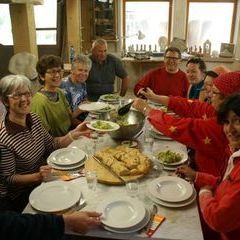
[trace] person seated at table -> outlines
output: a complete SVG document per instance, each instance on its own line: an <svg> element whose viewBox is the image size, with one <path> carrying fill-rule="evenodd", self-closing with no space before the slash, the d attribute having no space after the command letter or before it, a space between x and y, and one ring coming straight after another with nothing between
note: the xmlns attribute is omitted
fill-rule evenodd
<svg viewBox="0 0 240 240"><path fill-rule="evenodd" d="M213 80L211 104L205 103L198 100L190 100L185 98L170 96L172 97L156 95L149 89L140 93L146 96L146 97L159 102L165 105L181 117L174 116L157 109L154 109L147 104L147 102L142 99L136 99L133 104L133 107L144 113L147 117L149 121L154 127L165 135L170 137L175 140L182 143L195 150L195 158L197 170L219 176L223 175L226 165L226 156L230 155L225 150L223 146L227 145L227 139L223 132L223 127L216 122L216 111L224 98L236 92L240 91L240 72L229 72L231 73L222 74Z"/></svg>
<svg viewBox="0 0 240 240"><path fill-rule="evenodd" d="M185 165L178 167L177 172L178 174L182 174L186 177L190 178L200 190L199 195L199 206L204 219L210 228L220 233L223 240L230 240L239 239L240 233L240 180L240 107L240 93L237 93L226 98L220 106L217 113L217 119L219 123L223 125L224 132L229 143L227 149L231 154L223 177L218 177L202 172L197 172Z"/></svg>
<svg viewBox="0 0 240 240"><path fill-rule="evenodd" d="M87 232L92 228L94 228L100 225L100 218L101 214L94 212L87 212L85 211L68 214L59 215L49 214L22 214L8 211L0 213L0 233L1 239L16 240L21 236L21 239L48 240L58 240L63 238L65 233L73 232L83 234Z"/></svg>
<svg viewBox="0 0 240 240"><path fill-rule="evenodd" d="M59 87L60 86L63 72L62 67L62 62L60 57L52 55L46 55L41 57L37 64L36 68L39 75L39 82L44 86L32 97L32 103L31 110L39 115L44 126L51 135L55 137L63 136L72 128L82 122L75 117L74 118L72 113L68 102L63 92Z"/></svg>
<svg viewBox="0 0 240 240"><path fill-rule="evenodd" d="M165 66L154 69L144 75L137 83L134 88L134 93L137 97L141 91L145 88L150 88L155 94L160 95L169 95L186 97L188 92L189 84L185 73L179 69L179 67L181 60L181 53L179 49L174 47L170 47L166 49L164 56L164 62Z"/></svg>
<svg viewBox="0 0 240 240"><path fill-rule="evenodd" d="M187 61L186 68L186 72L187 78L190 84L188 91L188 93L187 98L192 99L198 99L199 97L199 95L204 83L204 80L206 72L206 65L204 61L200 58L193 57L195 58L191 58Z"/></svg>
<svg viewBox="0 0 240 240"><path fill-rule="evenodd" d="M68 77L63 78L61 83L60 88L62 88L71 108L71 109L73 113L73 117L77 117L78 119L82 121L86 118L87 114L87 113L79 109L79 105L84 102L87 101L87 92L86 85L85 81L87 80L92 64L91 60L86 56L84 55L79 55L73 60L71 68L71 73Z"/></svg>
<svg viewBox="0 0 240 240"><path fill-rule="evenodd" d="M98 39L93 42L92 46L90 58L92 61L92 67L90 71L89 76L87 80L87 87L88 99L92 101L97 101L100 96L104 94L113 93L114 89L114 84L116 76L121 79L121 83L120 96L125 96L128 88L128 84L129 80L128 75L120 59L115 56L111 54L107 53L107 44L106 40L102 39Z"/></svg>
<svg viewBox="0 0 240 240"><path fill-rule="evenodd" d="M0 210L12 210L21 212L28 202L29 193L39 184L47 178L51 172L51 167L46 164L46 159L51 152L58 148L67 146L75 139L84 134L89 133L84 122L66 135L62 137L53 138L42 125L40 118L34 113L30 112L30 108L32 99L31 88L31 83L29 79L22 75L9 75L1 79L0 84L0 96L2 101L6 108L6 114L1 122L0 133L0 151L1 155L0 162Z"/></svg>
<svg viewBox="0 0 240 240"><path fill-rule="evenodd" d="M201 101L210 103L211 95L212 84L212 80L217 77L221 74L225 73L230 72L230 69L226 68L225 66L219 65L214 67L210 70L206 72L206 76L204 80L204 83L199 95L199 100Z"/></svg>

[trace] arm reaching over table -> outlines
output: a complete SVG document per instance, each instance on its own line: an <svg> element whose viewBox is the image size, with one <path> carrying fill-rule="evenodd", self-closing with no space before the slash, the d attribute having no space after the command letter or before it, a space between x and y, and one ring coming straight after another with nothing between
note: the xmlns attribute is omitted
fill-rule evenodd
<svg viewBox="0 0 240 240"><path fill-rule="evenodd" d="M5 239L12 240L18 239L21 234L21 239L50 240L61 239L65 232L74 232L82 234L86 233L89 229L100 225L100 218L101 214L94 212L77 212L70 214L66 214L59 216L51 214L23 214L12 212L0 212L0 226L1 224L0 233L1 239ZM14 229L14 231L11 230Z"/></svg>

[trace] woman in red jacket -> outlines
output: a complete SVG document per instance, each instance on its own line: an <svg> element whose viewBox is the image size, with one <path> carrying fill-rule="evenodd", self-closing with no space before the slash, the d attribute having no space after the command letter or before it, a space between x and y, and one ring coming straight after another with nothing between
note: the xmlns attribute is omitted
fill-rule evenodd
<svg viewBox="0 0 240 240"><path fill-rule="evenodd" d="M201 212L204 219L210 228L220 233L223 240L238 240L240 236L240 161L240 93L230 96L224 100L219 109L217 115L218 122L223 125L224 132L229 142L228 149L231 153L226 170L222 178L218 178L208 174L194 171L186 166L179 167L177 172L185 175L195 181L196 186L201 189L199 193L199 203Z"/></svg>
<svg viewBox="0 0 240 240"><path fill-rule="evenodd" d="M170 97L158 95L155 95L155 100L164 104L181 117L175 117L159 110L154 109L147 104L147 102L141 99L136 99L133 105L135 108L142 112L147 116L150 123L157 129L164 134L182 143L195 150L196 150L195 161L196 159L197 170L215 175L216 176L220 176L224 173L226 165L226 158L229 158L230 153L226 151L224 146L227 146L228 142L224 133L222 125L219 125L216 120L216 111L221 102L223 102L224 98L231 94L240 90L240 72L232 72L223 74L213 80L213 83L211 104L201 102L197 100L191 100L179 97Z"/></svg>

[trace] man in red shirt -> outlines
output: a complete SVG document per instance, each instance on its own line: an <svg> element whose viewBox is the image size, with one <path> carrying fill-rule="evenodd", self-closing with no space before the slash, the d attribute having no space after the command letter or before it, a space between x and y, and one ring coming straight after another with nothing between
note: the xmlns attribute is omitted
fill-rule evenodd
<svg viewBox="0 0 240 240"><path fill-rule="evenodd" d="M165 66L154 69L149 72L135 85L134 90L135 95L138 96L139 92L143 89L147 87L151 89L155 94L168 96L169 95L186 97L188 92L189 84L185 73L179 69L179 65L181 61L181 53L179 49L174 47L169 47L165 52L164 58L164 62Z"/></svg>

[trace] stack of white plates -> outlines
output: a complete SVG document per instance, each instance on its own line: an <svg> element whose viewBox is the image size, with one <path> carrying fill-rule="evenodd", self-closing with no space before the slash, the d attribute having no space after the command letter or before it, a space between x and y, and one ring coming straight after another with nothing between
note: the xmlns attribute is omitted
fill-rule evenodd
<svg viewBox="0 0 240 240"><path fill-rule="evenodd" d="M152 181L148 186L148 190L150 198L156 203L163 206L175 208L183 207L188 205L192 203L196 198L196 192L191 184L185 180L178 177L170 176L163 176L165 177L160 177Z"/></svg>
<svg viewBox="0 0 240 240"><path fill-rule="evenodd" d="M44 183L39 186L32 191L29 197L29 201L32 207L37 210L43 212L50 213L54 213L63 211L67 210L76 205L79 201L82 194L80 190L76 188L74 188L71 184L61 181L53 181L55 182L50 182Z"/></svg>
<svg viewBox="0 0 240 240"><path fill-rule="evenodd" d="M142 202L134 198L119 196L115 196L113 197L109 197L101 201L101 202L97 207L96 211L102 213L102 223L105 229L112 232L121 233L132 233L137 231L143 228L148 222L150 218L149 211L146 210Z"/></svg>
<svg viewBox="0 0 240 240"><path fill-rule="evenodd" d="M78 168L84 165L84 163L87 158L87 156L85 152L76 147L68 147L70 148L65 148L59 149L51 153L47 160L47 163L53 168L59 170L69 170Z"/></svg>
<svg viewBox="0 0 240 240"><path fill-rule="evenodd" d="M101 110L102 109L107 108L108 106L108 104L103 102L92 102L90 103L85 103L80 105L79 108L80 109L84 111L92 112Z"/></svg>
<svg viewBox="0 0 240 240"><path fill-rule="evenodd" d="M153 137L156 139L170 141L174 140L173 139L167 136L166 136L155 128L153 126L150 131L150 133L152 136Z"/></svg>
<svg viewBox="0 0 240 240"><path fill-rule="evenodd" d="M114 104L118 104L120 99L120 96L116 94L104 94L106 95L101 95L99 99L99 100L110 103Z"/></svg>
<svg viewBox="0 0 240 240"><path fill-rule="evenodd" d="M169 148L163 151L165 151L170 150L181 155L182 156L181 160L177 162L169 163L165 162L164 159L159 159L158 157L159 162L163 165L164 170L175 171L177 168L179 166L186 163L188 160L188 155L186 151L182 151L182 150L176 148L175 150L175 148L173 149Z"/></svg>

